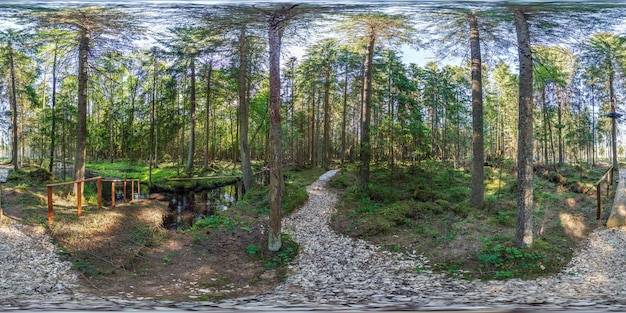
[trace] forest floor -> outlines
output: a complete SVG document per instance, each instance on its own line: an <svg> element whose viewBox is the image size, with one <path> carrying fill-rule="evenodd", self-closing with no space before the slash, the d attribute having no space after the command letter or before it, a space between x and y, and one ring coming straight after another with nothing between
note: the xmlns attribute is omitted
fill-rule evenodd
<svg viewBox="0 0 626 313"><path fill-rule="evenodd" d="M267 250L267 219L265 210L253 210L244 203L236 210L205 220L205 224L175 232L162 226L167 210L167 202L152 200L136 200L129 203L118 203L115 208L97 209L93 203L84 205L80 219L76 213L75 200L61 188L55 189L54 198L54 225L48 226L46 191L47 175L39 170L28 169L23 173L3 185L2 203L5 219L24 224L36 233L48 233L60 249L62 257L72 262L86 293L104 297L116 297L141 300L192 301L206 301L268 293L286 279L286 265L298 252L297 244L287 237L283 239L283 249L276 254L270 254ZM285 184L291 196L286 198L292 210L297 203L306 202L306 191L297 192L297 186L305 186L317 178L322 170L314 170L301 181L289 181ZM259 205L267 201L261 190L245 199Z"/></svg>
<svg viewBox="0 0 626 313"><path fill-rule="evenodd" d="M73 263L73 269L79 270L84 292L104 297L113 296L130 299L146 299L180 301L204 301L266 293L282 282L284 275L276 266L265 266L259 258L247 252L246 247L252 247L265 240L263 232L265 225L261 222L254 225L225 232L202 229L184 232L175 232L159 228L164 212L164 204L157 201L148 200L119 205L111 210L106 208L99 212L92 209L84 210L81 219L75 217L75 208L72 213L62 207L55 210L55 224L47 230L42 220L42 210L26 209L19 202L20 192L6 188L4 196L5 201L4 214L6 218L29 225L34 232L48 232L61 249L62 255Z"/></svg>
<svg viewBox="0 0 626 313"><path fill-rule="evenodd" d="M425 162L415 167L398 167L394 169L377 169L372 172L369 193L365 195L357 189L357 171L348 170L334 177L329 183L341 195L337 209L331 220L331 227L337 232L351 237L363 239L392 252L414 251L423 254L434 264L434 268L455 277L487 279L530 278L545 276L559 271L569 262L573 253L592 231L604 225L596 217L596 203L595 183L605 172L608 166L599 166L592 169L570 166L560 168L536 166L533 187L535 209L533 213L534 244L532 249L518 249L513 239L515 230L516 208L516 186L515 169L503 162L485 168L485 209L476 211L470 207L468 198L470 187L471 175L466 171L443 167L438 163ZM601 201L604 208L602 221L606 221L613 201L615 184L607 197L604 192ZM601 187L606 190L606 181Z"/></svg>
<svg viewBox="0 0 626 313"><path fill-rule="evenodd" d="M514 217L513 179L510 171L502 170L488 172L487 207L482 213L468 210L464 201L456 201L454 197L462 197L466 190L467 172L446 171L443 179L425 167L385 175L385 171L374 171L372 176L373 196L367 198L350 189L357 185L354 171L345 171L334 178L330 183L341 196L331 223L333 230L351 237L361 238L392 252L416 251L430 259L434 269L455 277L501 278L545 275L556 272L571 258L572 253L589 233L599 226L595 218L595 200L589 186L602 174L603 168L579 173L565 170L558 175L541 168L537 169L535 197L540 209L535 216L537 248L517 259L517 265L507 263L509 258ZM4 186L3 197L4 214L14 220L49 233L62 249L62 253L81 274L80 278L87 294L142 300L201 301L267 294L284 281L288 274L286 266L298 246L287 238L285 247L280 254L269 254L264 248L267 235L267 223L261 212L233 210L217 219L209 219L206 225L179 232L166 231L161 225L166 204L156 201L137 201L101 211L87 205L81 218L77 218L70 201L63 203L63 194L55 194L55 224L47 229L45 217L47 213L44 184L30 187L10 182ZM525 262L524 273L517 272L517 266ZM430 184L428 188L414 182L422 180ZM612 198L603 196L605 209ZM310 178L300 182L301 187L309 184ZM318 171L307 175L317 178ZM44 179L32 174L30 179ZM257 205L263 201L250 201ZM503 261L491 262L499 257Z"/></svg>

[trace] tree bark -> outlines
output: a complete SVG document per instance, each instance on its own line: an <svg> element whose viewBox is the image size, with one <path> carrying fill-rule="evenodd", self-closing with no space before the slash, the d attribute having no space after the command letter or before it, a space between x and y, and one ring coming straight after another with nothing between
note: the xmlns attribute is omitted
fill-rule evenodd
<svg viewBox="0 0 626 313"><path fill-rule="evenodd" d="M205 126L205 138L204 161L204 168L208 170L209 160L209 151L210 115L211 91L212 76L213 66L213 60L211 59L207 69L207 74L206 97L206 103Z"/></svg>
<svg viewBox="0 0 626 313"><path fill-rule="evenodd" d="M472 171L472 178L471 203L473 208L480 210L484 208L484 195L485 191L484 180L484 148L483 125L483 104L482 81L482 64L479 33L477 16L473 13L469 15L470 31L471 67L472 89L472 122L473 128L472 141L473 157L472 162L473 166Z"/></svg>
<svg viewBox="0 0 626 313"><path fill-rule="evenodd" d="M322 166L324 169L328 169L330 156L330 105L331 69L331 61L327 58L325 68L324 96L323 100L324 102L324 128L323 141L324 145L323 154Z"/></svg>
<svg viewBox="0 0 626 313"><path fill-rule="evenodd" d="M281 223L282 191L283 181L281 163L281 128L280 85L280 57L282 28L285 21L282 12L274 12L269 21L268 34L269 44L270 90L270 119L269 144L270 192L270 216L269 227L268 250L274 252L279 251L282 245L281 238Z"/></svg>
<svg viewBox="0 0 626 313"><path fill-rule="evenodd" d="M560 167L564 167L564 158L565 158L564 154L563 129L564 127L562 119L563 109L563 98L561 88L558 86L556 86L557 99L557 103L558 133L558 162Z"/></svg>
<svg viewBox="0 0 626 313"><path fill-rule="evenodd" d="M242 27L240 34L240 57L239 80L239 126L240 148L240 153L242 172L242 178L244 187L244 191L252 190L252 176L253 176L250 159L248 138L249 128L249 109L247 85L247 73L246 28Z"/></svg>
<svg viewBox="0 0 626 313"><path fill-rule="evenodd" d="M152 82L152 97L150 115L150 124L149 147L149 185L152 186L152 170L154 166L154 161L156 152L155 135L155 115L156 97L157 93L156 86L158 63L157 55L158 49L155 47L152 52L153 52L153 60L154 64Z"/></svg>
<svg viewBox="0 0 626 313"><path fill-rule="evenodd" d="M533 154L533 92L532 85L533 79L532 75L533 65L530 37L526 15L522 9L518 8L513 10L517 36L519 63L519 109L518 132L518 184L517 207L517 216L515 234L515 241L519 246L524 248L532 246L533 240L533 221L532 217L533 207L533 162L532 158Z"/></svg>
<svg viewBox="0 0 626 313"><path fill-rule="evenodd" d="M345 71L344 85L343 92L343 100L342 121L341 144L341 163L340 167L343 171L344 167L346 147L346 130L347 108L347 100L348 94L347 90L348 86L348 65L347 62L344 69Z"/></svg>
<svg viewBox="0 0 626 313"><path fill-rule="evenodd" d="M9 41L8 46L10 69L10 79L11 87L10 102L12 113L12 162L14 166L14 170L17 171L19 167L18 146L18 132L17 115L18 117L17 108L17 96L15 77L14 54L13 46L11 41Z"/></svg>
<svg viewBox="0 0 626 313"><path fill-rule="evenodd" d="M186 172L191 173L193 169L194 158L195 144L195 137L196 115L196 88L195 57L191 57L190 64L191 75L190 80L190 131L189 144L188 157L186 167Z"/></svg>
<svg viewBox="0 0 626 313"><path fill-rule="evenodd" d="M79 38L79 53L78 76L78 101L77 109L78 113L77 120L77 124L76 151L74 169L74 180L81 180L85 178L86 141L87 134L86 119L87 108L88 88L87 84L88 80L88 57L90 49L89 44L90 44L91 36L90 32L86 29L81 29ZM84 184L79 184L83 189ZM79 192L78 191L75 186L75 192Z"/></svg>
<svg viewBox="0 0 626 313"><path fill-rule="evenodd" d="M56 107L56 95L57 75L56 71L57 67L57 62L58 44L55 43L55 48L53 57L52 80L52 85L51 108L51 133L50 140L51 138L50 149L50 158L49 169L50 173L53 173L55 144L56 122L55 105Z"/></svg>
<svg viewBox="0 0 626 313"><path fill-rule="evenodd" d="M370 175L371 146L370 139L370 122L371 118L372 96L373 63L374 45L375 47L376 36L371 32L366 51L365 69L364 78L363 98L361 128L360 159L359 173L360 179L360 189L364 191L368 190L369 179Z"/></svg>
<svg viewBox="0 0 626 313"><path fill-rule="evenodd" d="M613 170L615 177L617 177L619 164L618 165L617 146L617 137L616 108L615 99L614 80L615 72L612 67L609 73L609 97L612 116L611 121L612 146L612 160Z"/></svg>

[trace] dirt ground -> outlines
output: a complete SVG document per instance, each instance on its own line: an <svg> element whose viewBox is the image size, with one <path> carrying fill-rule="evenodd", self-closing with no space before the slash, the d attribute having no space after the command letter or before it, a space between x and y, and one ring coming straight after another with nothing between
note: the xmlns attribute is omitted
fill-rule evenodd
<svg viewBox="0 0 626 313"><path fill-rule="evenodd" d="M205 301L268 293L284 279L285 272L279 269L266 267L260 257L263 252L263 228L267 229L265 223L256 221L244 229L237 228L223 232L206 228L193 231L176 232L160 228L154 241L133 245L133 241L143 240L136 232L142 222L157 223L164 204L157 201L140 201L136 203L119 205L114 209L97 210L89 207L84 208L81 218L76 217L76 208L65 204L55 196L55 226L47 228L47 209L42 195L5 187L3 191L3 206L5 219L11 219L26 224L34 231L44 231L51 235L64 252L63 256L73 261L81 283L86 293L107 297L180 301ZM252 256L245 248L257 244L261 250ZM96 231L85 233L94 224L99 225Z"/></svg>
<svg viewBox="0 0 626 313"><path fill-rule="evenodd" d="M258 234L245 231L233 231L228 234L219 233L202 235L203 234L180 233L170 232L161 246L146 249L132 262L132 266L118 269L114 274L100 277L88 277L81 274L81 280L91 293L103 296L118 296L126 298L182 301L205 300L215 300L269 292L281 282L275 270L267 270L263 264L249 255L245 250L245 246L255 241Z"/></svg>

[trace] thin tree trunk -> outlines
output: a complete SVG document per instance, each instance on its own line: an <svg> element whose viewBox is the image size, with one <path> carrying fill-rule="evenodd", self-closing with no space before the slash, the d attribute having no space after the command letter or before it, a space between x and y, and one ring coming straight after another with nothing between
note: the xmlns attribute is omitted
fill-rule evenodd
<svg viewBox="0 0 626 313"><path fill-rule="evenodd" d="M317 159L316 142L316 138L315 134L316 130L316 120L315 116L316 108L316 92L318 88L314 87L312 92L313 92L311 100L311 105L310 128L310 145L309 143L310 148L311 162L312 167L317 167Z"/></svg>
<svg viewBox="0 0 626 313"><path fill-rule="evenodd" d="M193 169L195 145L195 137L196 115L196 88L195 57L192 57L190 61L190 68L191 72L190 83L190 128L189 144L188 157L186 167L186 172L191 173Z"/></svg>
<svg viewBox="0 0 626 313"><path fill-rule="evenodd" d="M470 31L471 65L472 89L472 123L473 127L472 140L473 157L472 160L472 188L470 196L472 207L479 210L484 208L484 194L485 190L484 181L484 150L483 127L483 106L482 83L482 63L478 22L476 15L472 13L469 17Z"/></svg>
<svg viewBox="0 0 626 313"><path fill-rule="evenodd" d="M374 45L375 45L376 38L374 34L370 34L366 52L364 82L361 129L360 158L359 172L360 180L360 189L364 191L368 190L370 174L371 146L370 137L370 122L371 118L372 96L373 64Z"/></svg>
<svg viewBox="0 0 626 313"><path fill-rule="evenodd" d="M249 131L249 109L247 85L247 54L246 45L247 41L246 36L246 28L242 27L240 34L240 57L239 80L239 123L240 153L244 191L252 190L253 186L253 176L249 151L248 135Z"/></svg>
<svg viewBox="0 0 626 313"><path fill-rule="evenodd" d="M617 127L616 118L617 120L616 113L615 95L614 84L614 76L615 74L612 68L609 73L609 98L612 118L611 119L612 149L612 159L613 171L616 178L618 171L619 163L618 165L617 146Z"/></svg>
<svg viewBox="0 0 626 313"><path fill-rule="evenodd" d="M594 85L592 84L591 84L591 92L592 112L592 130L591 128L592 134L592 166L595 166L596 162L596 150L597 152L596 145L596 122L595 103Z"/></svg>
<svg viewBox="0 0 626 313"><path fill-rule="evenodd" d="M517 37L519 61L519 109L518 132L518 184L517 207L517 216L515 234L515 241L519 246L524 248L532 246L533 240L533 222L532 218L533 206L533 162L532 158L533 154L533 94L532 84L533 80L532 75L533 64L529 30L525 12L521 9L517 7L514 11L514 15Z"/></svg>
<svg viewBox="0 0 626 313"><path fill-rule="evenodd" d="M156 89L156 84L158 64L157 53L158 51L156 47L153 50L153 60L154 64L152 84L152 94L150 116L150 127L149 150L149 185L152 186L152 171L154 164L154 157L156 153L155 134L155 111L157 90Z"/></svg>
<svg viewBox="0 0 626 313"><path fill-rule="evenodd" d="M562 122L563 100L560 87L556 85L557 100L558 112L557 110L558 126L558 162L560 167L563 167L564 163L564 151L563 136L562 131L564 126Z"/></svg>
<svg viewBox="0 0 626 313"><path fill-rule="evenodd" d="M213 65L213 59L211 59L208 66L207 73L206 97L206 103L205 126L205 135L204 164L204 168L208 170L209 160L209 149L210 117L211 89Z"/></svg>
<svg viewBox="0 0 626 313"><path fill-rule="evenodd" d="M268 147L269 151L270 185L270 216L269 227L268 250L274 252L279 251L282 245L281 236L281 222L282 216L281 212L283 191L282 193L283 184L281 152L281 128L280 83L280 61L281 39L285 20L285 16L280 12L274 12L269 22L268 32L269 46L270 80L270 118L269 141Z"/></svg>
<svg viewBox="0 0 626 313"><path fill-rule="evenodd" d="M57 60L58 44L55 44L55 48L53 58L52 81L51 111L51 133L50 140L51 138L50 147L50 160L49 169L50 173L53 173L54 156L55 146L56 121L55 107L56 105L56 98L57 72L56 74L57 68Z"/></svg>
<svg viewBox="0 0 626 313"><path fill-rule="evenodd" d="M324 146L323 153L322 166L324 169L328 169L330 156L330 94L330 90L331 84L330 80L331 72L331 67L330 60L326 60L325 72L324 93L324 127L323 142Z"/></svg>
<svg viewBox="0 0 626 313"><path fill-rule="evenodd" d="M14 166L14 170L17 171L19 167L18 156L18 138L17 115L18 117L17 108L17 96L15 77L15 72L14 63L12 42L8 41L8 46L10 69L10 79L11 85L10 102L12 114L12 162Z"/></svg>
<svg viewBox="0 0 626 313"><path fill-rule="evenodd" d="M341 145L341 163L340 167L343 171L344 167L346 147L346 130L347 108L347 100L348 94L347 96L348 80L348 65L346 62L345 69L344 87L343 94L343 99L342 122Z"/></svg>

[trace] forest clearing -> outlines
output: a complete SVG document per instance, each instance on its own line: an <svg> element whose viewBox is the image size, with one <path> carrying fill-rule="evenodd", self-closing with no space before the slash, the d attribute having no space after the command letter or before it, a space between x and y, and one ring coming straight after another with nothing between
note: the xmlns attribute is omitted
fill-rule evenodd
<svg viewBox="0 0 626 313"><path fill-rule="evenodd" d="M626 148L621 129L626 68L625 4L609 1L600 3L456 2L293 2L216 3L154 2L52 3L0 3L0 111L0 159L11 168L2 192L3 223L7 231L22 228L51 238L62 260L76 272L86 295L169 301L219 301L257 295L298 294L302 302L355 303L398 297L412 302L418 291L430 296L443 285L453 294L462 290L497 289L524 281L559 279L586 251L601 239L612 245L622 236L620 230L605 229ZM58 185L98 177L106 180L104 197L94 183ZM114 180L142 183L137 191L116 188ZM371 284L381 284L389 295L376 293ZM386 270L379 276L369 270L379 265ZM343 271L355 272L341 286ZM346 290L366 288L353 297ZM545 294L563 296L565 291L553 290Z"/></svg>

